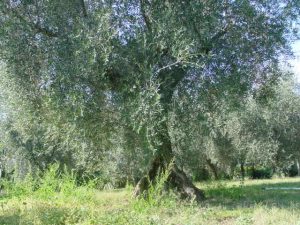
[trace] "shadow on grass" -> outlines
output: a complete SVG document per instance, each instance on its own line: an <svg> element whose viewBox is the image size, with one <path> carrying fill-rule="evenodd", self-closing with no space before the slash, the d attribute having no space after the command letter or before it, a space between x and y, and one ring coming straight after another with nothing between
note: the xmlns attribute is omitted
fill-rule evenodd
<svg viewBox="0 0 300 225"><path fill-rule="evenodd" d="M5 225L17 225L21 224L20 217L18 214L14 214L12 215L8 215L0 216L0 224Z"/></svg>
<svg viewBox="0 0 300 225"><path fill-rule="evenodd" d="M298 179L297 182L291 182L267 183L253 184L229 186L225 184L219 183L207 188L205 191L207 199L203 204L210 206L219 206L221 205L229 209L231 208L244 207L251 207L255 205L259 204L267 206L275 206L281 208L290 208L291 206L300 205L300 190L266 190L265 188L293 187L300 187L300 182Z"/></svg>
<svg viewBox="0 0 300 225"><path fill-rule="evenodd" d="M15 225L24 224L28 225L35 224L51 225L55 224L59 225L60 224L66 224L65 222L65 218L69 213L66 209L57 207L47 206L40 206L40 205L37 207L27 208L24 206L18 208L6 210L2 210L0 214L0 224L3 225Z"/></svg>

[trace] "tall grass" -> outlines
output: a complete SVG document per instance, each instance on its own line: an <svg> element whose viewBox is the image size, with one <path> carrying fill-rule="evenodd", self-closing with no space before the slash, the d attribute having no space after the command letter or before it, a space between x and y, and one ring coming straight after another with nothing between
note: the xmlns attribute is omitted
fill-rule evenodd
<svg viewBox="0 0 300 225"><path fill-rule="evenodd" d="M7 197L16 197L20 198L29 196L45 200L56 198L77 198L75 199L80 200L88 201L92 199L95 191L93 181L90 181L80 186L76 185L76 174L65 169L65 170L61 172L58 164L52 164L41 176L33 177L30 174L26 176L24 180L11 181L7 180L1 180L1 184L4 190L4 195Z"/></svg>
<svg viewBox="0 0 300 225"><path fill-rule="evenodd" d="M36 177L28 176L25 180L13 182L9 181L2 181L6 193L0 195L0 225L29 224L39 224L43 225L58 224L72 224L83 225L91 224L112 225L116 224L131 225L152 225L188 224L192 225L203 224L276 224L300 224L300 196L298 191L286 192L273 190L265 191L262 187L269 186L300 186L300 179L287 179L252 181L246 181L243 186L238 182L218 182L202 183L201 188L205 190L208 199L200 205L193 202L180 201L173 192L166 192L164 183L168 178L172 165L168 165L167 169L163 172L151 186L145 198L132 198L131 194L132 188L129 184L126 189L100 191L95 189L98 181L92 180L79 186L76 182L76 174L69 171L59 171L58 166L53 164L42 176Z"/></svg>

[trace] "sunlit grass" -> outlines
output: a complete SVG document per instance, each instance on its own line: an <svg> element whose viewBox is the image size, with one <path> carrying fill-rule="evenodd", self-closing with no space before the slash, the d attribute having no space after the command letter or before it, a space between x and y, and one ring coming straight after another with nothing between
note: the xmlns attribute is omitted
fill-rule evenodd
<svg viewBox="0 0 300 225"><path fill-rule="evenodd" d="M220 224L224 225L239 224L255 224L259 225L266 224L300 224L300 191L290 190L265 190L264 187L300 187L300 178L287 178L283 179L263 180L247 180L242 183L238 181L225 181L207 182L196 184L200 187L205 190L207 197L205 201L199 204L192 202L181 201L174 195L166 196L156 204L148 205L146 201L140 201L132 198L130 189L126 189L105 191L97 191L89 187L67 187L71 188L65 192L61 191L53 194L50 190L46 190L50 193L49 198L35 190L30 194L19 195L15 196L11 195L1 195L0 200L0 224L70 224L113 224L144 225L153 224L157 225L162 224L185 225L201 224L210 225Z"/></svg>

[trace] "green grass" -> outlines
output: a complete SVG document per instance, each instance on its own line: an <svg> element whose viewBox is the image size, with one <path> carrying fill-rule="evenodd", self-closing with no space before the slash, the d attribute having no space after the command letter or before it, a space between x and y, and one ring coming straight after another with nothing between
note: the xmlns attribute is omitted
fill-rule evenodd
<svg viewBox="0 0 300 225"><path fill-rule="evenodd" d="M155 196L159 199L155 201L136 200L132 198L130 188L118 190L100 191L93 189L93 185L87 185L83 187L75 187L71 176L55 180L52 174L45 176L39 188L33 188L32 182L23 183L10 186L6 194L0 195L0 224L46 224L105 224L109 225L113 224L144 225L150 224L157 225L161 224L186 225L203 224L207 225L253 224L261 225L266 224L275 224L300 225L300 191L274 190L264 190L263 187L300 187L300 178L292 178L267 180L245 181L242 186L240 182L230 181L207 182L196 184L205 191L207 199L199 204L192 202L180 201L173 193L166 196Z"/></svg>

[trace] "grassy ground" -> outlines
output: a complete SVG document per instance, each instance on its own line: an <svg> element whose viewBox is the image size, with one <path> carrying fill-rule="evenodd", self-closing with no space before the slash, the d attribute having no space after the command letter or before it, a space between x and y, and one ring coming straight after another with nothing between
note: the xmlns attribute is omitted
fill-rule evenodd
<svg viewBox="0 0 300 225"><path fill-rule="evenodd" d="M239 182L212 182L198 183L199 187L205 190L207 200L199 204L191 202L183 202L177 199L175 195L164 197L154 195L148 201L131 199L131 189L126 189L110 191L96 191L89 187L76 188L71 181L58 184L60 188L59 194L51 189L51 178L43 187L36 191L30 191L29 185L23 184L23 189L13 189L5 194L0 195L0 224L46 224L105 224L109 225L114 224L143 225L150 224L157 225L161 224L186 225L198 224L213 225L220 224L224 225L239 224L275 224L300 225L300 190L264 190L265 187L300 187L300 178L288 179L281 179L250 181L245 181L243 185Z"/></svg>

